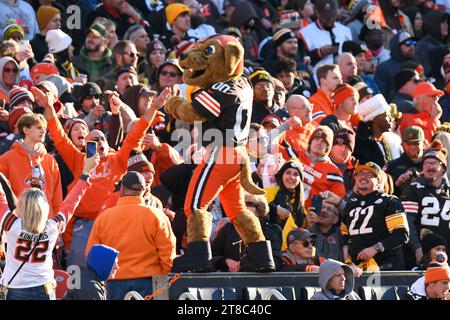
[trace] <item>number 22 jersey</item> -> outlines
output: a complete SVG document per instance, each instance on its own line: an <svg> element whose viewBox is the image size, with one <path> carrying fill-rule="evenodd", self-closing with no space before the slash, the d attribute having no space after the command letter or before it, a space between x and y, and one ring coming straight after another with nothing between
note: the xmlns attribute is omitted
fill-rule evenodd
<svg viewBox="0 0 450 320"><path fill-rule="evenodd" d="M350 197L343 211L341 231L349 247L349 253L355 263L358 261L356 258L359 252L374 245L378 242L382 243L385 249L384 253L376 254L375 259L378 264L386 264L385 258L398 255L395 251L407 242L409 231L404 209L399 199L393 196L377 191L364 196L358 195L354 195Z"/></svg>

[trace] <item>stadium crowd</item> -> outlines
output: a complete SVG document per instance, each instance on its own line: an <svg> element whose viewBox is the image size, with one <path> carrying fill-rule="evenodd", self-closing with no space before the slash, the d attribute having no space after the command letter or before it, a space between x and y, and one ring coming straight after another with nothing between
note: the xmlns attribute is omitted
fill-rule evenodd
<svg viewBox="0 0 450 320"><path fill-rule="evenodd" d="M174 118L163 107L173 95L192 101L198 89L183 83L183 70L180 63L198 41L218 34L232 35L245 49L244 77L252 83L253 103L248 119L247 149L254 183L266 191L266 195L245 194L245 205L258 219L265 237L270 243L276 271L317 272L322 292L313 299L359 299L352 284L361 273L394 270L422 270L426 272L404 299L450 299L450 271L444 255L450 242L450 57L449 26L450 0L115 0L0 0L0 258L2 291L8 299L55 299L54 270L70 270L74 265L80 268L81 286L68 289L64 299L121 299L132 289L145 296L153 293L152 276L169 274L176 256L185 253L189 241L185 200L195 168L208 161L208 142L204 137L205 123L192 125ZM218 197L207 206L213 224L210 239L211 268L218 272L239 272L248 249L224 211L232 200Z"/></svg>

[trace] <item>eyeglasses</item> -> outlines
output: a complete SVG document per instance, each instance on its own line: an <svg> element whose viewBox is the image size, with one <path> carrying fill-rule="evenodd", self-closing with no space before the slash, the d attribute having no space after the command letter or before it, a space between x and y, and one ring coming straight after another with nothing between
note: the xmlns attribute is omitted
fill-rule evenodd
<svg viewBox="0 0 450 320"><path fill-rule="evenodd" d="M106 141L106 138L101 136L96 136L98 137L94 137L90 140L97 142L102 141Z"/></svg>
<svg viewBox="0 0 450 320"><path fill-rule="evenodd" d="M418 84L422 82L420 79L419 79L414 78L410 80L412 81L416 84Z"/></svg>
<svg viewBox="0 0 450 320"><path fill-rule="evenodd" d="M355 176L370 178L368 179L377 178L377 177L374 173L370 172L359 172L355 174L357 175Z"/></svg>
<svg viewBox="0 0 450 320"><path fill-rule="evenodd" d="M19 69L15 68L9 68L5 67L4 69L3 67L3 72L10 73L10 72L14 73L18 73L19 71Z"/></svg>
<svg viewBox="0 0 450 320"><path fill-rule="evenodd" d="M409 47L410 46L416 46L417 42L412 40L407 40L409 41L405 41L403 44Z"/></svg>
<svg viewBox="0 0 450 320"><path fill-rule="evenodd" d="M136 52L124 52L123 54L129 55L131 58L137 57L138 55L138 53Z"/></svg>
<svg viewBox="0 0 450 320"><path fill-rule="evenodd" d="M179 73L167 71L162 71L161 70L160 75L167 76L169 76L173 78L180 76Z"/></svg>

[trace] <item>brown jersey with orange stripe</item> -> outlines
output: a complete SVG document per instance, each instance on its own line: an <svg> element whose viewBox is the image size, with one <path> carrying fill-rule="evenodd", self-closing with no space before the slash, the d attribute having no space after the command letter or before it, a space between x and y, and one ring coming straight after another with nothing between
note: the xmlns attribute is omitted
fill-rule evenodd
<svg viewBox="0 0 450 320"><path fill-rule="evenodd" d="M249 133L253 99L253 90L248 80L244 77L240 77L215 84L205 90L201 89L192 94L192 106L209 121L202 123L203 137L203 146L207 146L210 142L215 141L216 145L226 145L230 147L245 145Z"/></svg>

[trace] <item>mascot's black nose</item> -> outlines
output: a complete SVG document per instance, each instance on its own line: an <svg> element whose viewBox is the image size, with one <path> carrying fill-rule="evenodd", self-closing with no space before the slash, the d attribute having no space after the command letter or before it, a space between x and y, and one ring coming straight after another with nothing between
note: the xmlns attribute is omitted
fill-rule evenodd
<svg viewBox="0 0 450 320"><path fill-rule="evenodd" d="M180 60L184 60L188 57L189 53L185 52L183 52L180 56Z"/></svg>

